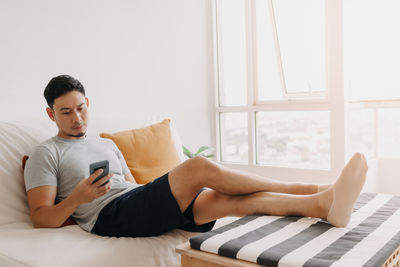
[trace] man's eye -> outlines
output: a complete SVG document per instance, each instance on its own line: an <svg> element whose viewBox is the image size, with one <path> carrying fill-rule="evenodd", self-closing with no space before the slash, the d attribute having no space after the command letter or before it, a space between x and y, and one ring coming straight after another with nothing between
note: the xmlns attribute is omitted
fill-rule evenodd
<svg viewBox="0 0 400 267"><path fill-rule="evenodd" d="M69 112L64 112L63 114L67 115L71 113Z"/></svg>

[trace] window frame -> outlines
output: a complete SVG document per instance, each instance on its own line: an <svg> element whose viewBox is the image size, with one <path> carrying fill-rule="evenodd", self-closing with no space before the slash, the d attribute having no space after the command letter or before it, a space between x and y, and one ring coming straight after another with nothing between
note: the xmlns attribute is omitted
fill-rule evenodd
<svg viewBox="0 0 400 267"><path fill-rule="evenodd" d="M235 106L220 106L220 89L223 85L223 64L222 53L221 26L219 22L220 11L219 7L221 0L212 0L213 28L214 81L215 91L215 103L216 139L217 147L216 151L217 161L224 165L239 169L252 171L262 175L296 181L300 178L315 182L315 178L322 182L330 182L338 176L344 164L345 158L345 125L344 78L343 45L343 15L342 0L325 0L326 10L326 48L326 92L323 98L319 95L314 96L288 93L285 100L267 101L259 101L257 94L257 73L255 23L255 0L245 0L246 35L247 91L247 105ZM263 111L295 111L298 110L330 110L330 166L330 170L305 169L258 165L256 161L256 112ZM226 112L246 112L248 117L248 163L244 164L224 162L221 158L221 131L220 114ZM272 0L268 0L270 8L272 8Z"/></svg>
<svg viewBox="0 0 400 267"><path fill-rule="evenodd" d="M387 99L365 100L351 100L346 103L346 111L358 110L371 109L373 112L373 122L374 126L373 131L373 151L372 156L367 159L372 159L372 160L380 158L381 154L379 150L380 145L379 144L379 134L380 130L378 126L379 116L379 110L394 108L400 108L400 99L395 98L391 99ZM346 144L349 143L349 135L346 140ZM350 156L346 152L347 157Z"/></svg>

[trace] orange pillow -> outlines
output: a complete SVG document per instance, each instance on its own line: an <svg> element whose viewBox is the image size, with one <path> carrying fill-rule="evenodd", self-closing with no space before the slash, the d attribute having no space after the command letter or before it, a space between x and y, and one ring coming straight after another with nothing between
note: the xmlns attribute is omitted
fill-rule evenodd
<svg viewBox="0 0 400 267"><path fill-rule="evenodd" d="M181 162L177 152L171 135L170 124L170 120L166 119L159 123L148 126L144 128L123 131L112 134L104 133L100 133L100 137L112 139L123 155L130 170L135 179L138 184L145 184L157 178L175 168Z"/></svg>

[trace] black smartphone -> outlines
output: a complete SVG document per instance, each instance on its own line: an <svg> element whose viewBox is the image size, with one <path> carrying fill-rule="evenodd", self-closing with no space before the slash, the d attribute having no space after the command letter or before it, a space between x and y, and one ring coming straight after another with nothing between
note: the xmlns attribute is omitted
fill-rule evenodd
<svg viewBox="0 0 400 267"><path fill-rule="evenodd" d="M90 175L92 175L95 171L99 169L103 169L103 171L92 183L92 184L96 182L100 179L109 174L109 161L107 160L103 160L105 161L94 162L96 163L91 163L89 167L90 171ZM109 182L108 179L106 182L100 185L101 186L103 186Z"/></svg>

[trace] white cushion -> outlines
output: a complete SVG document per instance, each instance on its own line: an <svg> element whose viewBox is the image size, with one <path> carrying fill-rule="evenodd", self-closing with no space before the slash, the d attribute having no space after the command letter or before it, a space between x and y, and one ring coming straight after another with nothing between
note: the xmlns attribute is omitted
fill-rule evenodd
<svg viewBox="0 0 400 267"><path fill-rule="evenodd" d="M30 153L34 146L52 136L48 131L49 125L44 122L31 122L27 123L19 122L0 122L0 209L0 226L11 223L20 222L30 222L29 213L22 170L22 156Z"/></svg>
<svg viewBox="0 0 400 267"><path fill-rule="evenodd" d="M175 251L175 247L185 242L194 234L180 230L175 230L163 235L155 237L139 238L118 238L102 237L84 231L75 225L54 229L43 228L39 229L32 229L31 225L26 223L19 223L0 227L0 255L4 255L8 261L0 259L0 266L21 266L19 265L10 265L10 261L22 263L26 266L49 267L68 267L72 266L87 267L116 267L137 266L160 267L176 267L180 266L180 256Z"/></svg>

